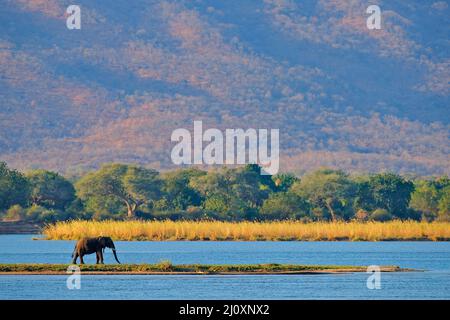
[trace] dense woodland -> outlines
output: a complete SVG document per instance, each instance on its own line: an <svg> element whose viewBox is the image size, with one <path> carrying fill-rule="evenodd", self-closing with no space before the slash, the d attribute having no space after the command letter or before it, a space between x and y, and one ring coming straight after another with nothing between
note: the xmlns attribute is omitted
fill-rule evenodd
<svg viewBox="0 0 450 320"><path fill-rule="evenodd" d="M100 169L70 180L55 172L43 170L35 170L23 173L9 168L5 162L0 162L0 205L1 219L8 221L24 220L38 222L53 222L62 220L81 219L105 220L146 219L195 220L206 219L230 221L255 220L283 220L287 219L305 221L386 221L396 219L407 220L450 221L450 179L446 176L425 180L411 180L393 173L382 173L367 175L351 175L340 170L322 169L308 173L301 177L290 174L280 174L273 176L261 175L259 165L251 165L235 168L224 168L208 171L193 168L170 171L161 173L155 170L134 165L118 164L105 164Z"/></svg>

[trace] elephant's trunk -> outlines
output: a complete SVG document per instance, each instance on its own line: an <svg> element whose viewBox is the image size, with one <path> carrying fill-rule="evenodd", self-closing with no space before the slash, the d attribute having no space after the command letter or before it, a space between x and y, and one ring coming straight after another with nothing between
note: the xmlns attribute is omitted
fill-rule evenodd
<svg viewBox="0 0 450 320"><path fill-rule="evenodd" d="M118 264L119 263L120 265L120 261L118 260L115 248L112 249L114 257Z"/></svg>

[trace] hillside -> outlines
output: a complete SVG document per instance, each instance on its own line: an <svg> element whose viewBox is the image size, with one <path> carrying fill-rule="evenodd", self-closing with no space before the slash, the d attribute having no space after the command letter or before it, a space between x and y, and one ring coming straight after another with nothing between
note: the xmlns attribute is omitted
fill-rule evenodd
<svg viewBox="0 0 450 320"><path fill-rule="evenodd" d="M103 162L133 162L161 169L172 167L170 133L179 127L192 128L193 120L203 120L204 127L231 128L280 128L281 169L299 173L322 166L336 167L352 171L390 171L427 175L449 173L449 93L450 70L448 18L450 11L447 1L371 1L382 8L382 30L367 30L366 25L366 3L361 0L305 1L275 0L253 1L173 1L115 0L107 5L100 1L77 0L82 9L82 30L67 30L64 16L66 7L73 2L62 0L6 0L0 11L0 159L19 169L41 167L71 174L96 167Z"/></svg>

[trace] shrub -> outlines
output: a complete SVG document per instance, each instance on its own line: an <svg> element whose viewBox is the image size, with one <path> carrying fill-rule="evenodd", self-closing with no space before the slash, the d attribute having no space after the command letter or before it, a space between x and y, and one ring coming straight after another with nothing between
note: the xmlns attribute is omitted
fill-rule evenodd
<svg viewBox="0 0 450 320"><path fill-rule="evenodd" d="M40 222L53 223L58 221L67 220L71 219L70 212L54 209L48 209L44 207L38 205L34 205L30 207L25 211L25 219L31 221L36 222Z"/></svg>
<svg viewBox="0 0 450 320"><path fill-rule="evenodd" d="M422 217L422 212L418 211L420 210L411 209L413 208L408 208L406 211L406 216L407 220L410 220L421 221Z"/></svg>
<svg viewBox="0 0 450 320"><path fill-rule="evenodd" d="M308 202L303 198L293 193L289 192L279 192L271 195L268 199L264 201L263 205L260 211L262 215L266 218L271 219L287 219L285 218L296 219L308 216L310 211L310 207Z"/></svg>
<svg viewBox="0 0 450 320"><path fill-rule="evenodd" d="M45 208L37 205L32 205L31 207L27 209L26 214L26 219L32 221L39 221L44 212L48 209Z"/></svg>
<svg viewBox="0 0 450 320"><path fill-rule="evenodd" d="M135 214L136 218L143 220L149 220L153 218L152 214L149 212L141 210L137 210Z"/></svg>
<svg viewBox="0 0 450 320"><path fill-rule="evenodd" d="M157 269L158 269L162 271L171 271L173 269L173 265L170 260L163 260L156 264Z"/></svg>
<svg viewBox="0 0 450 320"><path fill-rule="evenodd" d="M450 221L450 186L447 186L447 187L443 189L441 198L439 201L438 206L439 210L437 220L440 221Z"/></svg>
<svg viewBox="0 0 450 320"><path fill-rule="evenodd" d="M366 221L368 219L369 215L369 214L366 210L362 209L360 209L356 212L355 216L356 220L362 221Z"/></svg>
<svg viewBox="0 0 450 320"><path fill-rule="evenodd" d="M123 220L127 217L126 216L124 213L112 214L102 211L97 211L92 215L92 219L96 221L111 220Z"/></svg>
<svg viewBox="0 0 450 320"><path fill-rule="evenodd" d="M207 198L205 202L204 201L204 206L205 210L210 211L221 213L223 213L229 211L229 204L225 198L225 197L218 195L214 195L212 196Z"/></svg>
<svg viewBox="0 0 450 320"><path fill-rule="evenodd" d="M189 213L192 214L202 213L202 208L197 206L188 206L189 207L185 210Z"/></svg>
<svg viewBox="0 0 450 320"><path fill-rule="evenodd" d="M81 199L77 198L67 207L65 211L66 211L68 218L75 219L91 219L93 214L93 213L86 210L84 204L81 200Z"/></svg>
<svg viewBox="0 0 450 320"><path fill-rule="evenodd" d="M3 218L4 221L19 221L24 219L25 217L25 210L19 205L12 205L7 211Z"/></svg>
<svg viewBox="0 0 450 320"><path fill-rule="evenodd" d="M154 211L151 215L150 219L161 221L167 220L176 221L182 220L193 221L198 221L208 219L214 220L225 221L233 220L228 215L205 210L201 208L197 208L190 210L181 210L159 211Z"/></svg>
<svg viewBox="0 0 450 320"><path fill-rule="evenodd" d="M436 220L436 221L441 222L450 222L450 215L448 214L439 214Z"/></svg>
<svg viewBox="0 0 450 320"><path fill-rule="evenodd" d="M57 222L58 221L67 220L68 216L66 212L60 210L52 209L45 209L38 217L38 222L53 223Z"/></svg>
<svg viewBox="0 0 450 320"><path fill-rule="evenodd" d="M375 209L370 216L370 219L376 221L388 221L393 219L393 216L385 209Z"/></svg>
<svg viewBox="0 0 450 320"><path fill-rule="evenodd" d="M59 217L57 211L52 209L48 209L44 211L43 211L39 218L39 221L42 222L46 222L51 223L56 222L59 220L64 220L63 217Z"/></svg>
<svg viewBox="0 0 450 320"><path fill-rule="evenodd" d="M431 222L436 220L437 219L437 215L435 213L427 211L423 211L421 215L421 220L425 222Z"/></svg>
<svg viewBox="0 0 450 320"><path fill-rule="evenodd" d="M311 210L311 216L313 220L314 221L318 221L329 220L330 216L328 211L327 211L322 208L317 207L313 207Z"/></svg>

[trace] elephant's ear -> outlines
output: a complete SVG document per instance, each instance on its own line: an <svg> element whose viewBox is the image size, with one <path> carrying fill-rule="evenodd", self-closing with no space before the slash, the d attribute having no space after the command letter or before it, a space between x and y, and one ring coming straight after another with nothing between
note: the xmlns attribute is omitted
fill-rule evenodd
<svg viewBox="0 0 450 320"><path fill-rule="evenodd" d="M113 247L114 245L113 241L111 237L106 237L106 241L108 245L108 247Z"/></svg>

